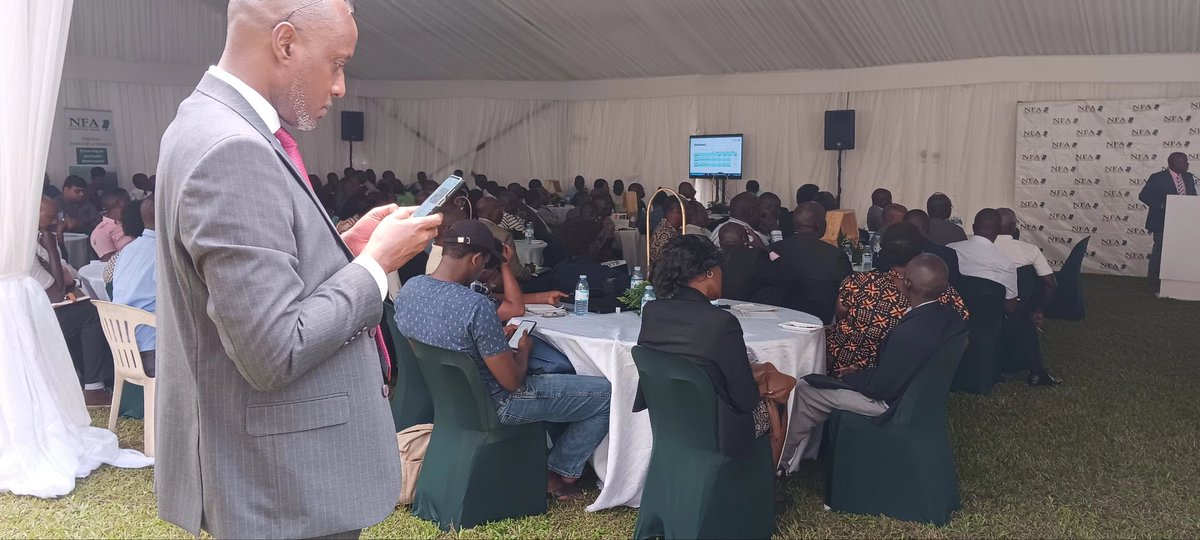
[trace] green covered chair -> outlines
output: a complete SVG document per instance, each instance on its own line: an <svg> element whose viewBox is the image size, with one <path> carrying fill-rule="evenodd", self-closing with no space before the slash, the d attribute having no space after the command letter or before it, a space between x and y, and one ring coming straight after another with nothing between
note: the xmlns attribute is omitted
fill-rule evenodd
<svg viewBox="0 0 1200 540"><path fill-rule="evenodd" d="M501 424L473 360L464 353L439 349L412 340L412 347L434 403L434 427L414 495L413 514L420 518L436 522L443 531L460 530L492 521L542 514L546 511L547 441L543 423L506 426Z"/></svg>
<svg viewBox="0 0 1200 540"><path fill-rule="evenodd" d="M389 301L384 303L384 312L393 345L392 356L396 371L395 381L396 385L391 397L391 408L396 431L400 432L414 425L434 423L434 410L433 401L411 346L398 330L395 320L395 309L393 303Z"/></svg>
<svg viewBox="0 0 1200 540"><path fill-rule="evenodd" d="M1033 314L1042 307L1043 285L1032 264L1017 268L1018 282L1018 293L1021 300L1020 306L1016 311L1005 318L1002 324L1001 343L1001 372L1008 373L1029 369L1031 355L1036 354L1030 347L1036 347L1036 325L1033 320Z"/></svg>
<svg viewBox="0 0 1200 540"><path fill-rule="evenodd" d="M750 455L732 459L719 451L717 439L717 398L707 374L685 359L641 347L633 347L633 355L649 412L654 442L634 538L769 538L775 529L773 468L769 437L756 438Z"/></svg>
<svg viewBox="0 0 1200 540"><path fill-rule="evenodd" d="M958 289L969 312L969 344L954 376L952 390L969 393L987 395L1000 378L1001 346L1001 337L1004 314L1005 290L1003 285L990 280L964 275L961 280L962 287Z"/></svg>
<svg viewBox="0 0 1200 540"><path fill-rule="evenodd" d="M1082 239L1079 243L1075 245L1059 271L1055 273L1057 284L1052 301L1046 306L1044 311L1047 318L1075 321L1082 320L1085 316L1085 304L1081 280L1080 281L1081 267L1091 236Z"/></svg>
<svg viewBox="0 0 1200 540"><path fill-rule="evenodd" d="M825 499L830 508L842 512L871 515L883 515L902 520L945 525L960 504L953 453L946 424L946 401L950 383L966 345L967 336L966 332L950 337L914 377L898 402L883 417L875 418L836 410L827 424L832 451L832 464Z"/></svg>

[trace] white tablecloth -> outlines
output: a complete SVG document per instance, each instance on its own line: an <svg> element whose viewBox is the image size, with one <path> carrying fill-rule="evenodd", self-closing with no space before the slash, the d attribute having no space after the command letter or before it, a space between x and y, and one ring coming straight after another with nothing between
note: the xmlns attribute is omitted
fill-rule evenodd
<svg viewBox="0 0 1200 540"><path fill-rule="evenodd" d="M586 509L595 511L618 506L639 507L650 458L652 438L648 412L632 412L639 377L631 354L640 330L641 317L632 313L578 316L572 314L561 318L534 318L538 323L535 333L567 355L579 374L605 376L612 384L609 434L593 454L593 465L604 484L597 501ZM747 344L759 361L773 363L781 372L797 377L816 372L825 372L825 341L823 328L807 334L779 329L778 323L789 320L821 324L815 316L780 308L776 318L766 319L739 317ZM794 472L802 453L786 445L782 460ZM789 431L787 441L794 441L796 437ZM726 304L736 302L722 300Z"/></svg>
<svg viewBox="0 0 1200 540"><path fill-rule="evenodd" d="M632 273L633 266L641 266L646 272L645 247L645 236L640 234L636 229L618 229L615 233L616 238L621 247L623 257Z"/></svg>
<svg viewBox="0 0 1200 540"><path fill-rule="evenodd" d="M63 235L63 243L65 247L65 258L72 267L79 269L88 264L90 259L89 252L89 236L85 234L65 232Z"/></svg>
<svg viewBox="0 0 1200 540"><path fill-rule="evenodd" d="M103 278L103 273L107 263L100 261L93 261L78 270L78 274L83 286L85 292L93 298L103 301L110 301L106 288L106 284Z"/></svg>
<svg viewBox="0 0 1200 540"><path fill-rule="evenodd" d="M547 245L545 241L535 239L531 241L523 240L514 240L514 246L518 256L522 264L534 263L539 268L543 266L543 252Z"/></svg>

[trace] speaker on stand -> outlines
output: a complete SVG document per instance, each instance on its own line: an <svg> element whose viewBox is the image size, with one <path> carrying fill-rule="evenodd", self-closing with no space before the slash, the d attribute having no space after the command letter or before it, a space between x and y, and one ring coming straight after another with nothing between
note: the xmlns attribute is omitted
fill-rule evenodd
<svg viewBox="0 0 1200 540"><path fill-rule="evenodd" d="M364 113L360 111L341 111L341 139L348 142L349 146L350 167L354 167L353 158L353 142L360 142L364 140Z"/></svg>
<svg viewBox="0 0 1200 540"><path fill-rule="evenodd" d="M855 110L850 109L846 110L826 110L825 115L824 146L825 150L838 150L837 167L837 190L836 197L840 208L842 195L842 155L845 150L851 150L855 148Z"/></svg>

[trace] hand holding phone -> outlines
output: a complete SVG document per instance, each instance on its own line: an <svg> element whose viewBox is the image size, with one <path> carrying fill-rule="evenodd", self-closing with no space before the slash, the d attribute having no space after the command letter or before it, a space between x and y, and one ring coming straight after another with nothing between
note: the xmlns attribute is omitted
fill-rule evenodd
<svg viewBox="0 0 1200 540"><path fill-rule="evenodd" d="M455 175L451 175L444 180L441 184L413 213L413 217L424 217L439 212L444 205L449 201L451 196L463 187L464 183L462 178Z"/></svg>
<svg viewBox="0 0 1200 540"><path fill-rule="evenodd" d="M531 332L536 325L536 321L530 320L523 320L513 334L508 343L511 349L518 349L521 339L527 334Z"/></svg>

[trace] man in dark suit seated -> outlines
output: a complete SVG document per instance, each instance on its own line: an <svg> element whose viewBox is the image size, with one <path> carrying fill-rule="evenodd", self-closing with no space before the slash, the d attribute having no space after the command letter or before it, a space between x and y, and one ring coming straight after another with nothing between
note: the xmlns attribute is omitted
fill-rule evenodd
<svg viewBox="0 0 1200 540"><path fill-rule="evenodd" d="M727 255L721 264L722 272L722 288L724 297L731 300L748 301L769 284L767 273L769 261L766 251L751 240L751 232L742 227L724 227L719 231L720 249ZM774 301L762 300L772 305L781 305L783 298Z"/></svg>
<svg viewBox="0 0 1200 540"><path fill-rule="evenodd" d="M959 268L957 252L953 249L936 243L929 239L930 218L925 211L918 209L907 211L902 221L915 225L925 239L925 243L922 249L924 253L934 254L944 261L948 268L949 281L953 285L957 285L961 279Z"/></svg>
<svg viewBox="0 0 1200 540"><path fill-rule="evenodd" d="M793 215L794 235L770 246L771 272L777 281L786 284L789 290L789 299L794 299L796 305L784 306L807 312L820 318L827 324L832 321L836 300L837 290L843 279L852 272L851 263L843 251L821 240L826 230L826 210L818 203L810 201L799 205Z"/></svg>
<svg viewBox="0 0 1200 540"><path fill-rule="evenodd" d="M1160 287L1159 272L1160 272L1166 201L1169 195L1182 195L1197 196L1197 178L1188 171L1189 163L1186 153L1176 152L1168 155L1168 169L1151 175L1139 194L1139 200L1148 206L1145 228L1153 235L1153 249L1149 259L1148 278L1151 291L1157 293Z"/></svg>
<svg viewBox="0 0 1200 540"><path fill-rule="evenodd" d="M954 309L936 300L948 287L946 264L939 258L930 254L922 254L911 260L905 268L902 290L913 305L881 344L877 366L852 373L838 379L823 375L808 375L796 385L797 406L791 421L801 435L797 448L805 448L812 429L824 422L833 410L841 410L869 416L877 416L886 412L902 395L910 381L948 338L966 330L966 324Z"/></svg>

